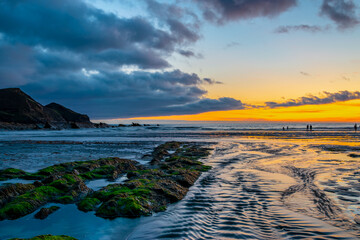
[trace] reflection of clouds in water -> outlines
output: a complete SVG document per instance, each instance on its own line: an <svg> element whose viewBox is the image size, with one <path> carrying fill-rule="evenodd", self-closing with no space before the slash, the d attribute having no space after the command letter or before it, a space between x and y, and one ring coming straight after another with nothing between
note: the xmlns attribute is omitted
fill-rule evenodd
<svg viewBox="0 0 360 240"><path fill-rule="evenodd" d="M318 237L320 233L325 238L344 236L350 233L359 232L352 221L359 212L360 203L358 178L358 160L348 154L360 154L359 136L352 133L336 130L327 131L326 129L309 134L302 130L290 131L266 131L240 130L244 125L228 125L190 126L178 125L175 127L166 125L155 128L96 129L73 131L39 131L0 133L0 139L7 140L12 133L15 140L35 140L28 142L2 141L0 146L1 158L0 168L7 166L20 166L24 168L35 169L61 162L113 156L149 161L143 155L151 153L152 149L161 142L171 140L181 140L207 142L217 142L213 155L204 161L213 167L209 173L205 173L182 201L170 206L166 212L139 219L125 219L121 218L111 221L95 217L93 213L85 213L78 211L74 205L66 205L42 222L33 219L31 215L15 221L4 222L0 226L0 238L18 237L19 228L14 227L23 224L22 232L31 236L47 233L71 235L80 239L142 239L150 237L180 238L239 238L282 239L300 237ZM342 210L333 219L329 219L320 209L325 206L336 206ZM89 182L97 188L109 183L104 179L97 182ZM332 205L318 204L314 201L328 199ZM282 201L282 195L287 189L290 193ZM52 144L46 141L68 141ZM276 129L279 125L273 125L268 128ZM92 233L96 225L96 233Z"/></svg>

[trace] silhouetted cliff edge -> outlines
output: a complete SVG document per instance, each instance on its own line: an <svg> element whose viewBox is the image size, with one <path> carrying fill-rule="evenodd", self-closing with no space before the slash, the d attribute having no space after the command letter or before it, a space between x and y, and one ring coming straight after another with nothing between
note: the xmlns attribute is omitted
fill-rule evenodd
<svg viewBox="0 0 360 240"><path fill-rule="evenodd" d="M70 128L92 128L96 126L90 121L88 116L83 114L77 113L57 103L52 103L45 106L42 105L18 88L8 88L4 89L0 89L0 128L12 130L23 129L28 129L51 128L55 129Z"/></svg>

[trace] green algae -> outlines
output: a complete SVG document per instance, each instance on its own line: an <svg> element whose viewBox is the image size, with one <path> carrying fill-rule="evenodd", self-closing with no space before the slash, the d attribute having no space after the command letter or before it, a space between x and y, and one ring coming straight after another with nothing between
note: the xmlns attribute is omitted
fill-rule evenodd
<svg viewBox="0 0 360 240"><path fill-rule="evenodd" d="M48 208L44 208L40 209L40 211L36 213L34 217L38 219L44 219L46 218L51 214L60 209L60 207L58 206L52 206Z"/></svg>
<svg viewBox="0 0 360 240"><path fill-rule="evenodd" d="M33 212L42 205L48 201L56 198L61 192L57 189L53 187L49 186L42 186L31 190L31 191L17 197L12 201L8 203L2 208L0 210L0 219L16 219L26 215Z"/></svg>
<svg viewBox="0 0 360 240"><path fill-rule="evenodd" d="M55 165L53 166L52 166L42 169L37 172L38 175L42 175L49 176L54 174L59 173L66 171L66 167L65 167L62 165Z"/></svg>
<svg viewBox="0 0 360 240"><path fill-rule="evenodd" d="M96 209L96 207L102 202L99 199L90 197L88 197L84 199L78 204L78 209L85 212L92 211Z"/></svg>
<svg viewBox="0 0 360 240"><path fill-rule="evenodd" d="M67 196L63 196L58 198L57 199L56 201L60 203L67 204L74 203L74 199L73 196L65 195Z"/></svg>
<svg viewBox="0 0 360 240"><path fill-rule="evenodd" d="M63 235L58 236L48 235L40 235L42 236L38 236L31 238L25 239L19 238L15 238L9 240L78 240L75 238Z"/></svg>
<svg viewBox="0 0 360 240"><path fill-rule="evenodd" d="M144 215L150 215L151 212L147 209L143 207L144 198L133 196L128 196L130 197L116 198L111 200L101 205L97 212L96 211L96 215L101 216L108 218L119 217L119 216L128 217L138 217Z"/></svg>
<svg viewBox="0 0 360 240"><path fill-rule="evenodd" d="M112 175L116 169L114 166L108 165L104 165L106 166L102 166L91 171L83 174L81 174L81 177L87 180L100 179L107 178L111 178L112 176Z"/></svg>
<svg viewBox="0 0 360 240"><path fill-rule="evenodd" d="M14 174L20 174L21 178L41 180L44 185L22 195L16 197L0 209L0 220L7 219L15 219L30 213L48 202L76 203L80 211L96 211L96 215L105 218L122 217L136 217L150 214L154 212L165 211L168 204L181 200L202 172L208 171L212 168L198 160L210 154L208 149L190 145L185 146L178 142L170 142L159 146L152 152L155 160L150 168L138 167L134 161L116 158L103 158L98 160L71 162L52 166L42 169L32 175L23 171L8 170ZM121 173L126 173L129 180L122 184L111 184L93 193L85 186L84 181L96 179L107 179L114 178ZM175 152L170 155L170 150Z"/></svg>
<svg viewBox="0 0 360 240"><path fill-rule="evenodd" d="M15 178L20 178L27 174L26 173L26 172L22 170L13 168L6 168L8 169L0 170L0 181L2 181Z"/></svg>

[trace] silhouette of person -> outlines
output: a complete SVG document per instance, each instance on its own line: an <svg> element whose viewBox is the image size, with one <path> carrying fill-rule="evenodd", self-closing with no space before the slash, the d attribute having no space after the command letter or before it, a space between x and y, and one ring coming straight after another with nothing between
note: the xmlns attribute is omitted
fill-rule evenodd
<svg viewBox="0 0 360 240"><path fill-rule="evenodd" d="M309 125L307 125L306 128L307 131L309 131Z"/></svg>
<svg viewBox="0 0 360 240"><path fill-rule="evenodd" d="M355 124L354 127L355 133L357 130L357 124Z"/></svg>
<svg viewBox="0 0 360 240"><path fill-rule="evenodd" d="M289 130L289 127L287 126L286 130Z"/></svg>
<svg viewBox="0 0 360 240"><path fill-rule="evenodd" d="M312 125L310 125L310 131L312 131Z"/></svg>
<svg viewBox="0 0 360 240"><path fill-rule="evenodd" d="M281 128L284 130L282 131L285 131L285 127Z"/></svg>

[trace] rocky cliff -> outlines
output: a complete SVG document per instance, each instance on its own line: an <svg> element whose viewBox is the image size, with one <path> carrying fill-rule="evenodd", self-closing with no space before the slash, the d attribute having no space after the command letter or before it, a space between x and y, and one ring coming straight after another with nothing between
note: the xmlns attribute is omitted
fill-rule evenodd
<svg viewBox="0 0 360 240"><path fill-rule="evenodd" d="M72 128L95 127L87 115L79 114L59 104L54 103L44 106L37 102L35 100L18 88L8 88L6 89L0 89L0 128L13 129L51 128Z"/></svg>

